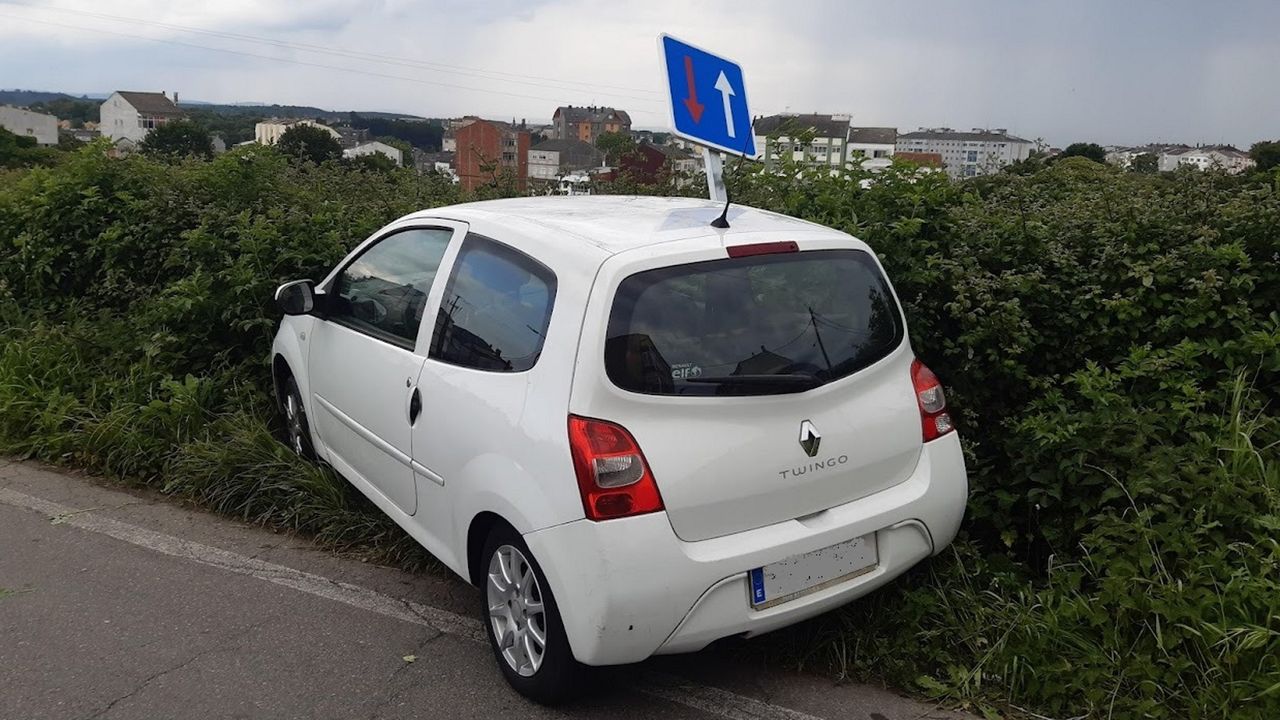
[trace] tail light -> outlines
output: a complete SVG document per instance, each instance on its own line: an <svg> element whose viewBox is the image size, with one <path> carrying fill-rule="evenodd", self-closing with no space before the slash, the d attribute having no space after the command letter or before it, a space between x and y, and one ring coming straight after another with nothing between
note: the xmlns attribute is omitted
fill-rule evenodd
<svg viewBox="0 0 1280 720"><path fill-rule="evenodd" d="M587 518L597 521L636 515L663 510L663 505L656 483L637 443L626 429L614 423L571 415L568 422L569 442L575 472Z"/></svg>
<svg viewBox="0 0 1280 720"><path fill-rule="evenodd" d="M921 415L923 440L927 442L938 438L954 430L954 426L946 408L946 401L941 383L930 369L916 358L911 365L911 374L918 405Z"/></svg>

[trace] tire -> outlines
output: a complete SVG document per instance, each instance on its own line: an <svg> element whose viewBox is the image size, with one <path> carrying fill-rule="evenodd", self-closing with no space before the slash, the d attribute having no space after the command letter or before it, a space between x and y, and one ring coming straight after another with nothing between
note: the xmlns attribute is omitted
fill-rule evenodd
<svg viewBox="0 0 1280 720"><path fill-rule="evenodd" d="M511 527L500 524L492 530L486 542L482 557L484 575L481 596L481 617L498 666L509 684L523 696L544 705L555 705L571 699L581 692L586 668L573 658L555 600L544 574L523 540ZM539 630L545 642L538 643ZM542 648L540 657L536 650L540 643Z"/></svg>
<svg viewBox="0 0 1280 720"><path fill-rule="evenodd" d="M289 377L286 382L284 398L282 404L282 411L285 417L286 443L299 456L309 461L314 461L316 457L311 437L309 424L301 394L293 377Z"/></svg>

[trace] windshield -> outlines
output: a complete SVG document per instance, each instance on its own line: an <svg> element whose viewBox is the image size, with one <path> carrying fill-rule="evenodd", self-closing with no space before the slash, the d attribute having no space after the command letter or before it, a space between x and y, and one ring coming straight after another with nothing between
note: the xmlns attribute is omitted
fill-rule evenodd
<svg viewBox="0 0 1280 720"><path fill-rule="evenodd" d="M890 289L870 254L859 250L828 250L723 259L651 270L627 277L620 285L611 312L605 351L606 373L618 387L640 393L670 395L753 395L800 392L852 374L885 356L903 341L903 326Z"/></svg>

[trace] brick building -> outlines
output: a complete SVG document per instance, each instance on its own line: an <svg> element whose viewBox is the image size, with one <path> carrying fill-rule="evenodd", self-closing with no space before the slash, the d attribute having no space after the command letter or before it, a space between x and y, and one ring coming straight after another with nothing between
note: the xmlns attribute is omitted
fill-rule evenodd
<svg viewBox="0 0 1280 720"><path fill-rule="evenodd" d="M575 139L594 145L600 134L607 132L631 133L631 121L628 112L609 107L591 106L562 106L557 108L553 116L553 139Z"/></svg>
<svg viewBox="0 0 1280 720"><path fill-rule="evenodd" d="M619 168L640 183L656 183L663 172L688 173L697 171L698 165L696 158L681 149L647 143L639 143L634 151L620 158Z"/></svg>
<svg viewBox="0 0 1280 720"><path fill-rule="evenodd" d="M516 125L499 121L478 119L456 129L455 169L463 190L471 190L494 181L503 175L510 174L521 191L526 189L528 174L528 154L531 137L524 124Z"/></svg>

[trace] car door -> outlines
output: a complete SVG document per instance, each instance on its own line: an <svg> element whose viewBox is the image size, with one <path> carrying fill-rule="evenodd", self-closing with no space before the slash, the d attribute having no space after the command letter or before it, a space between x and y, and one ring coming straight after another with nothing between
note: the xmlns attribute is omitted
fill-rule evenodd
<svg viewBox="0 0 1280 720"><path fill-rule="evenodd" d="M527 429L520 424L529 403L551 403L556 392L554 384L535 382L535 366L542 352L558 285L551 269L511 247L471 233L460 243L436 312L428 357L419 382L425 411L413 430L413 456L422 495L421 524L430 536L427 548L448 563L452 552L447 540L462 530L453 524L467 521L454 515L455 498L469 490L461 485L469 472L506 473L510 468L503 464L528 444Z"/></svg>
<svg viewBox="0 0 1280 720"><path fill-rule="evenodd" d="M316 428L333 467L377 501L376 493L410 516L417 511L417 498L412 467L412 422L421 405L412 401L426 352L426 333L420 333L424 317L433 318L438 297L432 293L444 255L463 225L433 222L429 225L398 226L367 242L325 281L321 318L314 326L307 356Z"/></svg>

